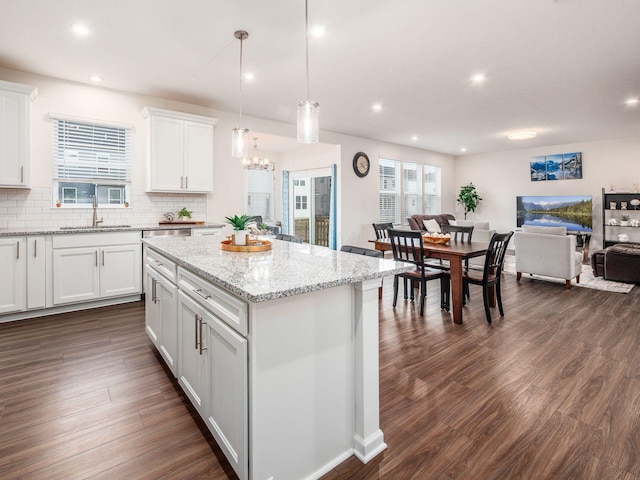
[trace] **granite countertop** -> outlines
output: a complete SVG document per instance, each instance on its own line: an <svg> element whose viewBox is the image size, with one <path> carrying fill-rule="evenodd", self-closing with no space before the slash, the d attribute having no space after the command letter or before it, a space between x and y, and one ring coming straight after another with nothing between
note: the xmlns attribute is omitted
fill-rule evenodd
<svg viewBox="0 0 640 480"><path fill-rule="evenodd" d="M272 251L244 253L221 251L219 245L219 241L208 237L157 237L144 239L143 242L182 266L205 279L249 301L256 303L275 299L391 275L412 269L413 265L388 259L381 259L337 251L324 247L281 241L272 239Z"/></svg>
<svg viewBox="0 0 640 480"><path fill-rule="evenodd" d="M176 224L165 224L161 225L157 224L137 226L125 225L101 225L97 227L93 227L87 226L86 228L80 227L67 228L61 227L40 227L13 229L0 229L0 237L13 236L43 235L62 234L110 232L137 231L166 230L174 229L201 228L222 228L227 224L209 223L205 224L186 224L182 225Z"/></svg>

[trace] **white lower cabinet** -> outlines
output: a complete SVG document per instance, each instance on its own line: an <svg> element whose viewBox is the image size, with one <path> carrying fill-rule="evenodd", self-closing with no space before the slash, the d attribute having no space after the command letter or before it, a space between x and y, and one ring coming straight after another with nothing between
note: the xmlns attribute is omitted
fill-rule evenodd
<svg viewBox="0 0 640 480"><path fill-rule="evenodd" d="M142 273L140 236L139 232L102 233L59 236L53 238L53 305L81 302L125 295L141 293Z"/></svg>
<svg viewBox="0 0 640 480"><path fill-rule="evenodd" d="M17 312L25 310L26 304L26 273L27 267L26 258L27 254L26 249L26 239L23 237L7 237L5 238L0 238L0 265L2 273L0 276L0 314L4 313Z"/></svg>
<svg viewBox="0 0 640 480"><path fill-rule="evenodd" d="M27 309L41 309L46 307L46 294L47 290L46 271L46 261L47 241L45 236L26 237L26 253L27 275L26 279L27 283Z"/></svg>
<svg viewBox="0 0 640 480"><path fill-rule="evenodd" d="M200 415L205 419L206 415L207 369L207 355L203 355L205 346L201 342L205 319L209 315L202 307L182 291L178 291L178 323L179 327L178 381Z"/></svg>
<svg viewBox="0 0 640 480"><path fill-rule="evenodd" d="M145 284L147 289L145 299L145 324L147 333L171 370L173 374L177 376L178 335L177 304L177 286L172 283L148 265L145 268Z"/></svg>
<svg viewBox="0 0 640 480"><path fill-rule="evenodd" d="M178 315L178 380L186 394L204 420L219 445L241 480L249 479L248 452L248 340L229 325L225 318L242 320L231 323L246 328L247 306L243 302L209 283L179 268Z"/></svg>

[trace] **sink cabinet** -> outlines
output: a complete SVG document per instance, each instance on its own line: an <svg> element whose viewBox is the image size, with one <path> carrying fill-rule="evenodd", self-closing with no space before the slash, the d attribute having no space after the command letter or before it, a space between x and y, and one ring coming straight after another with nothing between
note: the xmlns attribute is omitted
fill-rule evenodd
<svg viewBox="0 0 640 480"><path fill-rule="evenodd" d="M213 167L214 127L217 119L156 108L146 107L142 113L148 120L149 139L148 146L148 191L155 192L209 193L213 190Z"/></svg>
<svg viewBox="0 0 640 480"><path fill-rule="evenodd" d="M53 241L53 304L57 305L95 300L104 298L141 293L142 276L140 232L116 232L110 233L81 234L54 236Z"/></svg>

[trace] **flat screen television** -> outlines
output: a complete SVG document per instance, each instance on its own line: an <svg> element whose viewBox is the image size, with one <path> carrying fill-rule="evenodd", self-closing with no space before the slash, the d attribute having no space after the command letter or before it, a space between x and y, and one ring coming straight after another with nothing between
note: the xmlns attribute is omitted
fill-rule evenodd
<svg viewBox="0 0 640 480"><path fill-rule="evenodd" d="M517 196L517 228L524 225L543 226L565 226L570 232L592 232L593 219L592 208L592 197L588 195L571 196L567 195L560 196Z"/></svg>

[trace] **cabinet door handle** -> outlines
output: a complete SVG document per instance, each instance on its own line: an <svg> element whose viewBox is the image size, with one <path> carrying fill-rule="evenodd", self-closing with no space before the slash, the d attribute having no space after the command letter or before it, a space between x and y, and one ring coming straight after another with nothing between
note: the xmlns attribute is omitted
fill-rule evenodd
<svg viewBox="0 0 640 480"><path fill-rule="evenodd" d="M104 250L101 252L102 256L102 266L105 266L105 254Z"/></svg>
<svg viewBox="0 0 640 480"><path fill-rule="evenodd" d="M24 183L24 166L22 166L21 169L21 183Z"/></svg>
<svg viewBox="0 0 640 480"><path fill-rule="evenodd" d="M199 315L195 313L195 349L198 349L198 335L199 319Z"/></svg>
<svg viewBox="0 0 640 480"><path fill-rule="evenodd" d="M201 289L196 289L198 290L194 290L194 294L195 293L199 296L205 300L209 299L210 297L210 295L203 294Z"/></svg>
<svg viewBox="0 0 640 480"><path fill-rule="evenodd" d="M203 347L203 323L203 319L204 318L200 317L199 324L199 334L200 338L199 347L199 354L202 355L203 351L207 350L207 347Z"/></svg>
<svg viewBox="0 0 640 480"><path fill-rule="evenodd" d="M96 249L95 254L95 266L98 267L98 252Z"/></svg>
<svg viewBox="0 0 640 480"><path fill-rule="evenodd" d="M179 177L181 178L181 189L185 188L184 187L184 176Z"/></svg>
<svg viewBox="0 0 640 480"><path fill-rule="evenodd" d="M38 257L37 256L37 240L34 239L34 258Z"/></svg>
<svg viewBox="0 0 640 480"><path fill-rule="evenodd" d="M19 259L20 257L20 243L18 240L17 245L16 254L16 258Z"/></svg>
<svg viewBox="0 0 640 480"><path fill-rule="evenodd" d="M185 189L188 189L188 176L185 176Z"/></svg>
<svg viewBox="0 0 640 480"><path fill-rule="evenodd" d="M152 278L152 292L151 294L153 303L157 303L156 290L156 284L157 280L154 278Z"/></svg>

